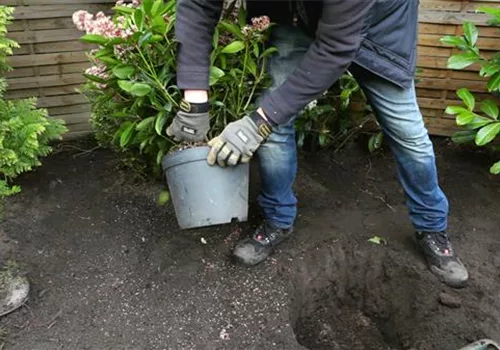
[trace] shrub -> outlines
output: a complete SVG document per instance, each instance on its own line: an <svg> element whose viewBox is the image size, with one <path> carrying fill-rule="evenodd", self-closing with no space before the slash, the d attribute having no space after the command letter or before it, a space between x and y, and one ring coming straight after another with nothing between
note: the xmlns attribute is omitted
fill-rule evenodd
<svg viewBox="0 0 500 350"><path fill-rule="evenodd" d="M2 177L0 181L0 202L6 197L20 191L20 187L12 184L12 180L21 174L41 165L40 158L49 155L52 150L50 142L59 138L67 130L62 121L49 118L47 110L36 108L37 98L30 98L15 100L6 100L4 96L7 86L5 79L0 77L0 173ZM5 37L7 25L11 22L14 9L9 7L0 6L0 66L1 72L12 69L7 65L6 57L12 54L12 48L18 47L16 42Z"/></svg>
<svg viewBox="0 0 500 350"><path fill-rule="evenodd" d="M113 9L115 13L109 17L100 12L94 16L85 11L77 11L73 16L73 20L78 29L86 32L80 40L98 46L87 55L94 65L85 72L88 81L82 89L92 105L92 124L100 145L111 147L135 159L144 159L149 169L156 172L164 155L178 144L166 136L165 129L175 115L182 94L176 84L176 42L174 38L175 0L145 0L128 4L118 1ZM269 79L265 71L266 60L276 50L265 46L270 25L268 17L253 19L253 25L246 25L244 9L240 8L235 21L224 19L217 26L213 40L213 50L211 56L210 80L211 124L210 136L216 135L230 122L242 117L254 108L253 102L258 95L261 88L268 86Z"/></svg>
<svg viewBox="0 0 500 350"><path fill-rule="evenodd" d="M456 116L456 123L465 129L454 134L452 140L457 143L467 143L474 142L478 146L484 146L496 139L500 131L499 109L496 102L489 98L478 104L474 95L466 88L457 89L457 96L462 100L463 105L447 106L445 113ZM441 38L441 42L453 46L463 52L451 56L448 60L448 67L452 69L463 69L477 63L480 67L479 76L488 78L487 91L494 94L500 90L500 52L496 53L490 58L483 56L477 44L479 37L479 30L472 22L463 22L463 36L445 36ZM476 11L491 15L492 19L488 23L495 26L500 25L500 9L485 7L480 7ZM489 171L493 174L500 174L500 161L492 165Z"/></svg>

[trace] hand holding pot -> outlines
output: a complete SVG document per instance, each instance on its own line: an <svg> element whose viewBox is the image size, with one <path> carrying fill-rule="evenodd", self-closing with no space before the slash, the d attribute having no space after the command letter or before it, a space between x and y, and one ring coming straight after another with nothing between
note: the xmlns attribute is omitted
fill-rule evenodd
<svg viewBox="0 0 500 350"><path fill-rule="evenodd" d="M210 128L209 103L190 103L183 100L180 104L180 108L173 120L166 131L167 135L174 138L175 141L180 141L195 142L204 141Z"/></svg>
<svg viewBox="0 0 500 350"><path fill-rule="evenodd" d="M217 162L219 166L223 167L227 165L234 166L240 163L245 163L249 162L254 153L265 139L269 136L272 131L271 126L258 112L255 112L237 121L228 124L220 135L210 140L208 144L211 148L207 157L208 164L213 165Z"/></svg>

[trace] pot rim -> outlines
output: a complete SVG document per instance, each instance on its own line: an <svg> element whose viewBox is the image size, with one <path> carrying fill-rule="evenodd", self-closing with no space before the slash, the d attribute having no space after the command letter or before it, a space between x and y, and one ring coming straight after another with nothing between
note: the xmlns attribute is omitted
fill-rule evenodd
<svg viewBox="0 0 500 350"><path fill-rule="evenodd" d="M176 151L170 154L165 155L162 162L162 166L164 171L165 171L174 166L181 165L187 163L205 160L208 154L210 147L206 145L196 146Z"/></svg>

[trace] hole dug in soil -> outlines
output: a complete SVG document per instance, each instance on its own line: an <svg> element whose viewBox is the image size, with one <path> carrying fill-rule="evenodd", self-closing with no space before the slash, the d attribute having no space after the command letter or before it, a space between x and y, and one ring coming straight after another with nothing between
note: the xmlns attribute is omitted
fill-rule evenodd
<svg viewBox="0 0 500 350"><path fill-rule="evenodd" d="M388 248L361 246L362 250L354 245L348 248L334 247L321 248L309 253L297 267L298 271L293 286L291 317L297 339L301 345L309 349L348 350L392 350L399 349L426 350L457 350L469 342L488 336L481 329L481 318L491 324L493 318L473 303L469 307L449 308L439 304L439 294L446 290L450 293L461 293L447 289L435 279L415 255L392 251Z"/></svg>

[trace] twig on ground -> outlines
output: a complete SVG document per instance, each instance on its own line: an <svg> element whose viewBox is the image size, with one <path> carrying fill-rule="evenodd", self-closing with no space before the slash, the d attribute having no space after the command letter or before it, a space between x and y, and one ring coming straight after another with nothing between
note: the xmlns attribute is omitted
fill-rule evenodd
<svg viewBox="0 0 500 350"><path fill-rule="evenodd" d="M100 146L97 146L93 148L88 150L84 150L72 156L75 158L86 156L93 152L94 151L100 148Z"/></svg>
<svg viewBox="0 0 500 350"><path fill-rule="evenodd" d="M370 158L368 158L368 164L369 166L367 171L365 175L365 176L367 179L375 181L376 179L374 177L370 176L369 175L372 169L372 163Z"/></svg>
<svg viewBox="0 0 500 350"><path fill-rule="evenodd" d="M344 172L346 170L344 166L338 161L332 157L333 158L330 158L332 162L339 166Z"/></svg>
<svg viewBox="0 0 500 350"><path fill-rule="evenodd" d="M367 190L364 190L358 189L362 192L371 196L376 199L378 199L392 211L395 212L396 210L386 201L384 197L380 196L378 196Z"/></svg>
<svg viewBox="0 0 500 350"><path fill-rule="evenodd" d="M62 314L63 310L61 309L60 309L49 322L47 328L48 329L52 328L56 322L58 317L59 318Z"/></svg>
<svg viewBox="0 0 500 350"><path fill-rule="evenodd" d="M17 328L22 330L23 329L29 324L29 320L27 320L24 324L20 325L12 324L13 327Z"/></svg>
<svg viewBox="0 0 500 350"><path fill-rule="evenodd" d="M64 144L60 144L54 151L53 154L55 154L63 152L67 149L71 149L73 150L80 151L80 152L73 155L74 158L82 156L87 155L100 148L102 148L100 146L96 146L90 149L84 149L77 146L71 144L63 143Z"/></svg>

